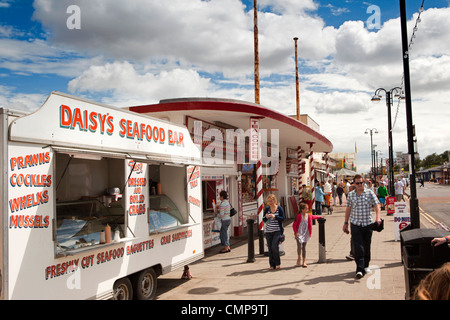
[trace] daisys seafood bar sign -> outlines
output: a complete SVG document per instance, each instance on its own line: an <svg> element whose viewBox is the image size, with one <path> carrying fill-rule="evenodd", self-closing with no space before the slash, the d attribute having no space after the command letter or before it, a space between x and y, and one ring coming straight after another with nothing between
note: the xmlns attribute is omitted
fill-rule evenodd
<svg viewBox="0 0 450 320"><path fill-rule="evenodd" d="M70 146L80 148L84 147L93 149L141 154L146 154L150 153L161 157L190 159L192 163L200 160L200 151L193 143L186 128L153 118L136 114L132 112L80 99L60 93L52 92L41 108L29 115L17 119L11 126L11 140L41 143L59 146Z"/></svg>

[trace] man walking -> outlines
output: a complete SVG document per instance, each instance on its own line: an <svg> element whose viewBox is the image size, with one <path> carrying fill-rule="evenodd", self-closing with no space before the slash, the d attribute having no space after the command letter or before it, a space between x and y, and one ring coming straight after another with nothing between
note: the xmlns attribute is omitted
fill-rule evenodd
<svg viewBox="0 0 450 320"><path fill-rule="evenodd" d="M371 245L372 233L373 231L370 226L373 222L372 213L372 208L375 208L376 217L376 221L379 225L381 223L380 214L380 203L377 197L371 189L365 189L362 175L356 175L354 179L355 189L348 194L347 205L345 215L345 219L343 227L343 231L348 234L349 230L348 226L350 221L351 227L352 246L354 250L353 252L356 265L356 278L359 279L363 277L365 273L371 272L368 268L371 257Z"/></svg>
<svg viewBox="0 0 450 320"><path fill-rule="evenodd" d="M394 188L395 190L396 201L398 202L402 200L403 200L403 196L405 189L405 187L402 181L399 181L398 178L395 178Z"/></svg>

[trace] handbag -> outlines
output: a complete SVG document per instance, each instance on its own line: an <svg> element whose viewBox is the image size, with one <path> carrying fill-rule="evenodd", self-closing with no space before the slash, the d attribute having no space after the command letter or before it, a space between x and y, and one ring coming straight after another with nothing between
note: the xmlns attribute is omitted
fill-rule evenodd
<svg viewBox="0 0 450 320"><path fill-rule="evenodd" d="M285 241L285 237L284 233L280 235L279 242L280 244L284 242Z"/></svg>
<svg viewBox="0 0 450 320"><path fill-rule="evenodd" d="M233 217L235 214L236 216L237 210L232 207L230 210L230 217Z"/></svg>

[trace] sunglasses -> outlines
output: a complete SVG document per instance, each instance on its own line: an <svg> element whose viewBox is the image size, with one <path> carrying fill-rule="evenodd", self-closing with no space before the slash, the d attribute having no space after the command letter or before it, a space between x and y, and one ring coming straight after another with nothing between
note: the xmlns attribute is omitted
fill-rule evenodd
<svg viewBox="0 0 450 320"><path fill-rule="evenodd" d="M356 185L362 185L364 183L362 182L355 182Z"/></svg>

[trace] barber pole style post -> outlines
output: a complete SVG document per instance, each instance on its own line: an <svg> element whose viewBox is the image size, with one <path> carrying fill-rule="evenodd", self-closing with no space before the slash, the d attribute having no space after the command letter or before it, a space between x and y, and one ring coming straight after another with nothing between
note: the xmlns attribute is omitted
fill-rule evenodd
<svg viewBox="0 0 450 320"><path fill-rule="evenodd" d="M257 179L256 183L257 197L257 203L258 211L257 209L258 214L259 224L259 230L263 230L263 228L264 224L262 220L263 218L264 205L263 198L263 193L262 172L262 165L261 161L257 161L256 170Z"/></svg>
<svg viewBox="0 0 450 320"><path fill-rule="evenodd" d="M298 170L298 186L299 198L300 202L302 199L303 191L302 174L303 176L302 159L302 150L301 146L298 146L297 148L297 152Z"/></svg>
<svg viewBox="0 0 450 320"><path fill-rule="evenodd" d="M254 117L250 117L250 128L251 132L250 137L250 161L252 162L256 161L256 187L257 205L258 227L260 239L262 236L262 231L264 226L263 217L264 208L263 193L263 184L261 156L260 128L260 118ZM264 248L260 248L260 252L264 252Z"/></svg>
<svg viewBox="0 0 450 320"><path fill-rule="evenodd" d="M313 148L313 144L314 146L315 142L306 142L309 144L310 148L310 172L311 191L312 199L312 204L313 202L312 208L315 212L315 172L314 165Z"/></svg>
<svg viewBox="0 0 450 320"><path fill-rule="evenodd" d="M258 230L262 230L264 225L262 220L263 218L264 203L263 200L263 184L261 154L260 131L260 118L250 118L251 140L250 161L252 162L256 161L256 184L257 202L258 226Z"/></svg>

